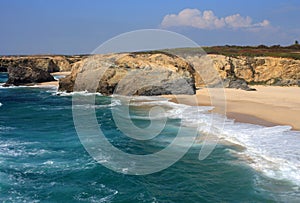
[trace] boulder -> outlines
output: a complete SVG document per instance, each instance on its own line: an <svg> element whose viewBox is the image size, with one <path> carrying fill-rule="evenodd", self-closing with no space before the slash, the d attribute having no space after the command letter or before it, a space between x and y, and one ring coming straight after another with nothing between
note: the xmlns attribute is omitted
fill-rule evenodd
<svg viewBox="0 0 300 203"><path fill-rule="evenodd" d="M247 83L244 79L234 78L226 78L223 83L225 88L231 88L240 89L248 91L254 91L257 89L251 88L249 87Z"/></svg>

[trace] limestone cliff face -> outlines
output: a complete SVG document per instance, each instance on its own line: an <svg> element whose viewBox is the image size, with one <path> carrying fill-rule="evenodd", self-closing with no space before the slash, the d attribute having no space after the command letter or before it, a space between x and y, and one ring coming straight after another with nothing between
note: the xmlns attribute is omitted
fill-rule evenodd
<svg viewBox="0 0 300 203"><path fill-rule="evenodd" d="M59 90L68 92L75 91L86 91L99 92L106 95L114 94L131 95L150 95L173 94L195 94L194 68L184 60L178 57L160 53L131 53L128 54L97 55L86 59L78 63L69 76L60 80L59 85Z"/></svg>
<svg viewBox="0 0 300 203"><path fill-rule="evenodd" d="M220 75L223 79L230 78L235 78L244 79L247 83L252 84L281 85L279 86L300 85L300 60L296 60L284 58L264 57L247 57L243 56L237 57L229 57L221 55L207 55L212 59L214 68L218 70Z"/></svg>

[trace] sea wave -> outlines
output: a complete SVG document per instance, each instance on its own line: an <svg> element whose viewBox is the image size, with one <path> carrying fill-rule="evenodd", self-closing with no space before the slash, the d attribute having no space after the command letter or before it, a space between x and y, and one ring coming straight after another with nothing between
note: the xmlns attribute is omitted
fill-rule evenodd
<svg viewBox="0 0 300 203"><path fill-rule="evenodd" d="M182 125L190 127L198 128L201 135L209 136L204 139L210 139L215 140L216 136L219 140L223 140L222 144L227 143L231 145L233 144L237 146L237 150L232 151L233 154L241 158L249 165L256 170L271 178L281 180L286 180L298 185L300 185L300 131L292 131L292 127L288 126L279 126L268 127L257 125L237 122L222 115L209 112L214 108L210 106L192 106L174 103L167 100L161 99L156 100L150 97L148 99L142 98L129 103L133 106L166 106L169 108L161 115L157 114L153 119L159 119L163 116L176 119L177 118L181 119ZM130 119L144 119L144 116L131 116Z"/></svg>
<svg viewBox="0 0 300 203"><path fill-rule="evenodd" d="M54 93L53 94L53 95L64 96L71 96L75 95L84 96L89 96L93 95L98 96L102 96L102 94L97 92L98 93L91 93L87 91L82 91L70 92L62 91L58 91Z"/></svg>
<svg viewBox="0 0 300 203"><path fill-rule="evenodd" d="M213 107L200 106L201 107L191 106L169 102L169 106L173 109L169 110L167 116L174 118L180 118L182 123L187 126L193 127L197 127L201 135L209 135L212 137L217 137L225 141L242 147L244 150L236 150L234 154L238 156L256 170L261 172L270 178L281 180L287 180L295 184L300 185L300 131L293 131L290 126L282 126L266 127L258 125L243 123L239 123L222 115L210 113L209 111L213 109ZM164 104L165 101L157 101L156 104ZM225 125L220 125L222 121ZM150 102L153 104L156 102Z"/></svg>
<svg viewBox="0 0 300 203"><path fill-rule="evenodd" d="M27 88L35 88L48 89L55 90L56 93L57 90L57 86L53 85L17 85L19 86L11 85L6 87L2 86L6 83L0 83L0 89L12 89Z"/></svg>
<svg viewBox="0 0 300 203"><path fill-rule="evenodd" d="M259 171L272 178L282 180L288 180L300 186L300 173L299 175L300 167L300 132L292 131L290 126L282 126L266 127L255 125L239 123L235 123L232 125L226 125L221 137L233 143L243 146L246 150L237 153L240 157L244 158L250 166Z"/></svg>
<svg viewBox="0 0 300 203"><path fill-rule="evenodd" d="M107 108L111 107L120 106L121 104L120 100L113 99L112 98L111 103L107 104L93 104L95 105L87 104L78 104L72 105L72 108L79 109L88 109L95 108L93 109Z"/></svg>

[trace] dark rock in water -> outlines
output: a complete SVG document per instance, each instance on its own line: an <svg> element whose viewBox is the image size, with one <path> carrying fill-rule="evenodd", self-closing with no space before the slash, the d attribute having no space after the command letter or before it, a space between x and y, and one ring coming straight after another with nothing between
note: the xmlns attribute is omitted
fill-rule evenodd
<svg viewBox="0 0 300 203"><path fill-rule="evenodd" d="M46 71L38 68L30 67L9 67L8 69L8 73L9 77L5 85L5 86L14 85L21 85L33 83L47 82L56 80Z"/></svg>
<svg viewBox="0 0 300 203"><path fill-rule="evenodd" d="M8 71L6 67L0 67L0 72L7 72Z"/></svg>

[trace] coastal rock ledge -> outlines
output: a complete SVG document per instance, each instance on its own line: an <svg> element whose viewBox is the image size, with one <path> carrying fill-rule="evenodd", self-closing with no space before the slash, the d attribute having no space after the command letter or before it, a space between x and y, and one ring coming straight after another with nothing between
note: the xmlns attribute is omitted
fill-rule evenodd
<svg viewBox="0 0 300 203"><path fill-rule="evenodd" d="M65 78L60 79L59 84L59 91L64 91L68 92L77 91L99 92L104 95L118 94L121 95L142 95L146 96L168 94L195 94L195 71L193 67L183 59L173 55L162 53L156 53L138 52L136 53L115 54L107 55L95 55L85 59L75 68L73 69L71 74Z"/></svg>

